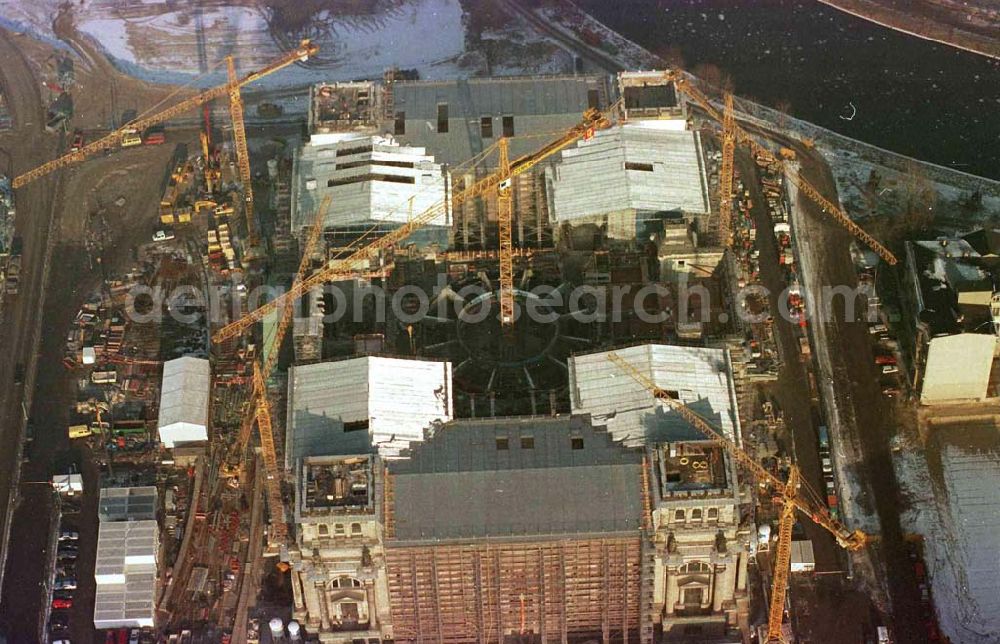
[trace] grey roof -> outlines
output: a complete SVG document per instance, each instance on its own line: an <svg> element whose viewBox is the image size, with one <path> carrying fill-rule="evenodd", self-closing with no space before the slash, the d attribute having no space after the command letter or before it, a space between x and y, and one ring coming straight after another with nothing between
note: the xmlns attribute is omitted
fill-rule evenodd
<svg viewBox="0 0 1000 644"><path fill-rule="evenodd" d="M155 486L147 486L143 487L117 488L104 488L100 489L99 510L99 517L102 522L117 521L154 519L157 507L157 490Z"/></svg>
<svg viewBox="0 0 1000 644"><path fill-rule="evenodd" d="M393 480L395 540L402 541L440 540L497 537L522 537L566 534L627 532L639 529L642 515L641 480L642 454L613 442L603 428L594 428L586 415L569 417L474 420L453 421L441 427L423 443L413 445L408 458L389 464ZM532 438L533 447L522 447L522 438ZM582 449L573 449L573 438L582 440ZM497 441L506 439L507 449L500 449Z"/></svg>
<svg viewBox="0 0 1000 644"><path fill-rule="evenodd" d="M638 124L629 124L597 132L595 136L563 151L558 161L546 170L553 221L570 221L630 210L651 213L680 212L704 214L709 211L708 191L699 135L695 132L653 128Z"/></svg>
<svg viewBox="0 0 1000 644"><path fill-rule="evenodd" d="M452 164L463 163L493 143L502 133L501 116L513 116L515 130L510 149L513 158L539 149L548 139L541 134L554 138L580 121L583 113L589 107L588 90L598 90L602 99L610 93L608 78L601 76L554 76L526 78L480 78L433 82L398 82L393 85L394 111L405 113L405 134L396 137L407 144L423 146L440 162ZM447 133L437 133L438 104L448 104L449 129ZM485 116L493 116L493 137L485 139L481 136L480 119ZM383 123L383 130L392 131L392 122Z"/></svg>
<svg viewBox="0 0 1000 644"><path fill-rule="evenodd" d="M704 440L704 436L678 414L654 399L646 389L607 358L609 351L571 356L569 361L570 397L572 412L589 413L606 425L613 436L629 445L639 445L670 441ZM722 429L726 436L740 442L738 410L728 351L720 349L654 344L645 344L614 350L618 355L665 390L676 390L681 401Z"/></svg>

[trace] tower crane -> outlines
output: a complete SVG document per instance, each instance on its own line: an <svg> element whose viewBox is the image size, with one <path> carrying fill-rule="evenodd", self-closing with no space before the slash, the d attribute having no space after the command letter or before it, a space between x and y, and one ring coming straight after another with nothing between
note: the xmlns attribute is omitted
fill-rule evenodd
<svg viewBox="0 0 1000 644"><path fill-rule="evenodd" d="M258 428L265 468L265 485L270 511L271 526L270 535L271 543L279 545L287 539L287 525L284 515L280 481L281 473L278 465L274 440L271 409L266 390L266 383L277 362L281 345L294 317L294 306L290 305L283 310L275 332L271 350L262 364L255 361L254 365L251 397L247 413L243 419L236 450L241 460L249 441L255 420ZM303 249L303 253L295 280L301 280L309 266L311 258L322 235L324 221L332 201L328 194L321 203Z"/></svg>
<svg viewBox="0 0 1000 644"><path fill-rule="evenodd" d="M898 261L894 254L854 222L847 213L824 197L818 190L807 181L791 166L776 156L766 147L760 143L734 121L733 126L736 141L742 145L746 145L757 155L782 168L788 178L803 194L817 205L841 226L872 249L890 265L896 265ZM667 72L666 78L675 83L677 89L689 96L714 120L723 124L725 129L725 116L721 116L708 98L686 78L678 72Z"/></svg>
<svg viewBox="0 0 1000 644"><path fill-rule="evenodd" d="M254 212L252 181L244 119L244 107L241 94L239 78L236 74L233 56L226 56L228 82L229 105L234 137L236 160L242 187L244 206L244 213L247 224L249 248L253 251L259 247L259 240Z"/></svg>
<svg viewBox="0 0 1000 644"><path fill-rule="evenodd" d="M736 136L735 119L732 94L727 92L725 98L725 108L723 120L722 143L722 155L719 186L720 192L720 239L724 247L731 247L733 242L732 219L732 196L734 173L734 156Z"/></svg>
<svg viewBox="0 0 1000 644"><path fill-rule="evenodd" d="M285 306L313 288L333 280L351 277L380 251L400 242L414 232L447 212L448 202L441 201L401 226L352 253L348 257L333 262L324 269L299 282L288 291L273 300L218 330L213 336L213 341L219 343L244 333L254 324L279 307ZM580 122L560 137L552 141L534 153L522 156L510 162L507 172L495 172L452 196L450 202L453 207L469 199L492 193L505 183L509 186L512 178L529 170L543 160L570 145L580 138L591 134L597 129L608 127L611 121L606 114L594 109L588 109Z"/></svg>
<svg viewBox="0 0 1000 644"><path fill-rule="evenodd" d="M229 96L237 142L237 156L240 163L241 180L244 185L244 194L252 196L250 191L248 158L246 152L245 132L242 118L243 110L239 89L296 62L303 62L318 52L319 48L308 40L303 40L295 49L262 68L237 79L230 59L229 79L226 84L211 88L154 114L140 118L63 156L43 164L14 178L12 184L14 188L19 188L56 170L76 164L102 151L119 147L126 133L143 130L168 121L196 107L204 105L216 99ZM247 210L248 222L248 235L252 243L257 235L251 204ZM241 135L243 150L239 150ZM243 162L247 164L244 176Z"/></svg>
<svg viewBox="0 0 1000 644"><path fill-rule="evenodd" d="M508 137L503 137L498 142L499 172L501 177L505 177L498 186L498 218L500 290L499 295L501 325L506 331L512 327L514 320L514 311L512 237L513 202L512 197L512 177L510 177L509 142Z"/></svg>
<svg viewBox="0 0 1000 644"><path fill-rule="evenodd" d="M780 517L770 604L767 643L781 643L781 627L790 569L792 529L795 521L795 511L799 510L815 523L832 534L840 546L850 551L856 551L865 547L871 537L859 530L852 531L831 516L801 479L797 467L792 467L787 481L783 481L769 471L708 421L665 390L656 385L654 381L616 353L612 352L606 356L609 360L651 393L654 398L664 403L709 439L721 447L745 469L756 482L774 494L782 505Z"/></svg>

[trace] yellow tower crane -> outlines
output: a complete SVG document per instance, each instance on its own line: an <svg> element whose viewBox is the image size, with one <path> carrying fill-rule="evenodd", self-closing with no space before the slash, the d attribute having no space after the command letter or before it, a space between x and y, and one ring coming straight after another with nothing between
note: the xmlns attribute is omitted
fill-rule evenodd
<svg viewBox="0 0 1000 644"><path fill-rule="evenodd" d="M796 466L791 468L788 481L781 481L708 421L672 395L655 384L652 379L640 371L616 353L612 352L607 355L607 359L618 366L621 370L650 392L653 397L664 403L709 439L728 452L750 475L756 482L777 496L782 508L780 518L769 612L768 643L781 643L781 627L788 584L791 553L791 539L795 518L795 510L799 510L815 523L832 534L840 546L850 551L856 551L865 547L871 537L859 530L851 531L833 517L801 479Z"/></svg>
<svg viewBox="0 0 1000 644"><path fill-rule="evenodd" d="M501 324L504 329L511 329L514 319L513 254L512 228L513 208L511 167L509 157L509 141L506 136L498 141L499 171L500 177L506 177L497 185L498 197L499 270L500 280L499 302L500 306Z"/></svg>
<svg viewBox="0 0 1000 644"><path fill-rule="evenodd" d="M725 97L725 106L722 135L722 155L719 186L720 194L720 241L726 247L731 247L733 242L732 217L732 198L734 174L734 156L736 137L736 128L732 93L727 93Z"/></svg>
<svg viewBox="0 0 1000 644"><path fill-rule="evenodd" d="M734 122L733 126L737 142L748 147L757 155L782 168L789 180L808 198L815 203L841 226L872 249L890 265L895 265L898 261L894 254L854 222L847 213L824 197L820 192L800 175L794 168L778 157ZM675 83L677 89L692 98L712 119L724 124L725 120L707 97L685 77L680 72L667 72L666 78Z"/></svg>
<svg viewBox="0 0 1000 644"><path fill-rule="evenodd" d="M240 178L243 183L244 195L253 199L249 180L250 168L246 150L246 134L243 124L243 105L239 89L294 63L307 60L318 52L320 48L305 39L295 49L265 66L240 78L236 78L231 59L229 59L229 80L226 84L206 90L161 111L138 119L76 150L14 177L13 186L18 188L58 170L78 163L100 152L119 147L126 135L164 123L194 108L228 95L230 99L230 112L233 117L233 127L237 142L237 158L240 162ZM256 223L253 218L253 207L251 203L247 207L247 227L251 244L255 240L257 233Z"/></svg>
<svg viewBox="0 0 1000 644"><path fill-rule="evenodd" d="M347 257L330 263L326 268L299 282L287 292L217 331L213 336L213 341L219 343L242 334L272 311L289 304L308 291L327 282L352 277L380 252L402 241L415 231L430 223L447 212L448 205L443 200L406 223L354 252ZM469 199L490 194L514 177L527 171L535 165L597 129L608 127L611 123L606 114L594 109L589 109L584 114L581 122L537 151L510 161L507 173L495 172L453 195L450 202L453 207Z"/></svg>
<svg viewBox="0 0 1000 644"><path fill-rule="evenodd" d="M259 240L254 211L252 180L244 120L244 107L240 89L240 83L236 73L233 56L226 56L228 80L229 105L234 137L236 161L242 186L244 213L247 224L248 234L248 244L252 253L258 252Z"/></svg>
<svg viewBox="0 0 1000 644"><path fill-rule="evenodd" d="M272 545L280 546L287 539L287 524L285 520L281 491L281 472L277 462L270 405L267 396L266 383L277 363L282 343L294 318L294 305L284 307L275 331L270 351L262 364L255 362L254 366L251 396L235 450L240 462L248 445L255 420L258 428L266 473L265 484L271 521L270 538ZM324 198L319 207L305 244L295 280L300 282L305 275L322 234L324 221L332 200L329 195Z"/></svg>

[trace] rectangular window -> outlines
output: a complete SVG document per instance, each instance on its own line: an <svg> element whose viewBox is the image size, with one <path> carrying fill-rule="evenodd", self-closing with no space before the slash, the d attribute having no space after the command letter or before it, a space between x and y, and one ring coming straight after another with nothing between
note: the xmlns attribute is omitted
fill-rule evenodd
<svg viewBox="0 0 1000 644"><path fill-rule="evenodd" d="M437 133L447 133L449 130L449 123L448 106L445 102L437 105Z"/></svg>
<svg viewBox="0 0 1000 644"><path fill-rule="evenodd" d="M521 449L534 449L534 438L531 436L521 436L520 443Z"/></svg>
<svg viewBox="0 0 1000 644"><path fill-rule="evenodd" d="M342 148L337 150L336 155L337 157L348 156L358 154L369 153L373 151L373 147L370 145L365 146L360 146L348 148Z"/></svg>
<svg viewBox="0 0 1000 644"><path fill-rule="evenodd" d="M571 450L580 450L584 449L584 439L581 437L571 437Z"/></svg>
<svg viewBox="0 0 1000 644"><path fill-rule="evenodd" d="M333 187L354 184L369 181L376 181L396 183L411 184L415 184L415 178L402 176L379 174L381 173L370 173L366 174L361 174L348 177L341 179L330 179L327 183L327 187Z"/></svg>
<svg viewBox="0 0 1000 644"><path fill-rule="evenodd" d="M588 107L592 109L599 109L599 93L597 89L588 89Z"/></svg>
<svg viewBox="0 0 1000 644"><path fill-rule="evenodd" d="M395 115L394 126L394 135L405 135L405 119L406 119L404 111L397 111Z"/></svg>
<svg viewBox="0 0 1000 644"><path fill-rule="evenodd" d="M365 430L369 428L369 420L364 420L360 421L344 422L344 431L345 433L349 432Z"/></svg>
<svg viewBox="0 0 1000 644"><path fill-rule="evenodd" d="M502 116L502 124L503 136L509 138L515 136L514 121L514 116Z"/></svg>
<svg viewBox="0 0 1000 644"><path fill-rule="evenodd" d="M509 449L509 439L505 437L496 437L496 448L500 451L504 451Z"/></svg>
<svg viewBox="0 0 1000 644"><path fill-rule="evenodd" d="M493 118L489 116L481 117L481 138L493 138Z"/></svg>
<svg viewBox="0 0 1000 644"><path fill-rule="evenodd" d="M625 162L625 170L632 170L648 172L653 172L653 164L649 163Z"/></svg>

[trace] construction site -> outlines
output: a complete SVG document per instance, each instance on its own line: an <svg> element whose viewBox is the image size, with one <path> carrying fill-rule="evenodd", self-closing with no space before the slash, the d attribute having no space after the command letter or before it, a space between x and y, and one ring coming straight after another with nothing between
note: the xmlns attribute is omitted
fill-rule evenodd
<svg viewBox="0 0 1000 644"><path fill-rule="evenodd" d="M745 114L729 94L678 69L420 81L394 67L376 79L311 84L304 123L251 124L242 93L247 86L322 55L305 39L257 70L241 73L229 56L223 85L151 95L107 128L79 128L71 110L49 120L61 142L12 165L0 187L3 213L41 212L53 189L77 205L45 246L21 228L0 240L5 262L4 316L25 309L25 285L50 282L37 374L16 360L14 382L52 395L25 403L16 472L42 485L11 491L2 625L10 641L130 642L581 642L943 642L927 577L927 548L897 506L900 441L947 463L942 485L983 491L960 476L962 456L939 444L932 426L954 424L974 405L983 419L998 398L993 355L1000 310L982 267L942 266L970 259L959 240L882 244L842 209L833 175L814 139ZM931 275L953 286L962 310L947 339L932 331L920 287ZM985 231L963 242L989 259L993 236ZM0 102L15 129L27 108ZM847 290L831 300L818 295L831 284ZM56 62L65 82L73 66Z"/></svg>

